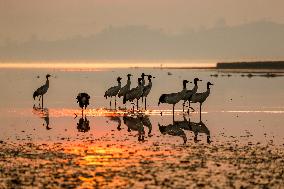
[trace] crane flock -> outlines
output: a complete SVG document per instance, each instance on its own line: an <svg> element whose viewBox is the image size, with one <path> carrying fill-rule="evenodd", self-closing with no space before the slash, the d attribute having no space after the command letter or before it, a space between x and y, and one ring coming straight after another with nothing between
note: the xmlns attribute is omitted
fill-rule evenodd
<svg viewBox="0 0 284 189"><path fill-rule="evenodd" d="M111 108L112 97L116 98L115 99L115 109L116 111L117 95L119 98L123 97L123 104L129 101L133 104L133 113L134 111L134 104L136 100L136 108L139 112L139 101L141 98L145 102L144 106L144 110L147 110L147 98L151 91L152 87L152 80L153 76L149 74L142 73L138 80L137 86L131 89L131 78L132 74L127 74L127 81L125 85L121 88L121 81L123 78L117 76L117 85L113 86L106 90L104 95L105 99L110 98L110 110ZM158 106L163 103L167 104L171 104L173 106L172 111L174 117L175 105L181 101L183 101L183 113L184 111L185 103L188 102L189 106L188 107L194 111L194 110L190 105L192 103L199 103L200 116L201 114L202 105L210 94L210 86L213 85L211 82L207 82L207 90L203 92L198 93L198 82L203 81L195 77L193 81L194 85L192 89L187 89L187 83L193 83L186 80L181 81L183 87L181 91L171 93L167 94L161 94L158 101ZM33 95L34 101L36 97L42 100L41 106L43 109L43 97L47 92L49 88L49 80L50 74L46 74L46 83L34 91ZM78 94L76 98L80 108L82 109L82 118L83 116L83 112L87 107L89 105L90 95L84 92ZM148 82L146 86L146 85L145 77L148 77ZM189 113L189 108L187 112Z"/></svg>

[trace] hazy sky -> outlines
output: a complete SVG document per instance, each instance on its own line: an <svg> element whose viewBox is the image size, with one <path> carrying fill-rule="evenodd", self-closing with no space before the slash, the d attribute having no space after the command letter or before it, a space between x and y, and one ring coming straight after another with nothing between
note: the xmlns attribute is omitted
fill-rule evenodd
<svg viewBox="0 0 284 189"><path fill-rule="evenodd" d="M0 0L0 42L10 39L15 40L24 40L29 38L33 35L43 39L54 40L67 38L76 35L90 35L100 31L109 26L142 25L146 25L150 27L162 29L168 32L178 32L192 28L197 29L203 27L208 28L225 21L227 25L238 25L244 23L262 20L266 20L284 24L284 0Z"/></svg>

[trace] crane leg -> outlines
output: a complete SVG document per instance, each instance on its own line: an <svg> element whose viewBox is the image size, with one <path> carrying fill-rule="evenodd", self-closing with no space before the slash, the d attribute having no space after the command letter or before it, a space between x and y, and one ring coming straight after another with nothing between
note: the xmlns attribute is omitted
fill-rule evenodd
<svg viewBox="0 0 284 189"><path fill-rule="evenodd" d="M43 94L41 98L42 102L42 110L43 108Z"/></svg>
<svg viewBox="0 0 284 189"><path fill-rule="evenodd" d="M173 123L174 121L174 113L175 105L173 105Z"/></svg>
<svg viewBox="0 0 284 189"><path fill-rule="evenodd" d="M183 112L184 112L185 100L183 103Z"/></svg>
<svg viewBox="0 0 284 189"><path fill-rule="evenodd" d="M147 99L145 96L145 111L147 108L146 103L146 99Z"/></svg>
<svg viewBox="0 0 284 189"><path fill-rule="evenodd" d="M110 100L110 111L111 109L111 98Z"/></svg>
<svg viewBox="0 0 284 189"><path fill-rule="evenodd" d="M83 107L82 109L82 118L83 116Z"/></svg>
<svg viewBox="0 0 284 189"><path fill-rule="evenodd" d="M136 107L138 111L138 107L139 107L138 104L139 102L137 98L137 104L136 105L137 107Z"/></svg>
<svg viewBox="0 0 284 189"><path fill-rule="evenodd" d="M201 119L201 113L202 103L200 103L200 121Z"/></svg>
<svg viewBox="0 0 284 189"><path fill-rule="evenodd" d="M115 111L116 109L116 95L115 97Z"/></svg>

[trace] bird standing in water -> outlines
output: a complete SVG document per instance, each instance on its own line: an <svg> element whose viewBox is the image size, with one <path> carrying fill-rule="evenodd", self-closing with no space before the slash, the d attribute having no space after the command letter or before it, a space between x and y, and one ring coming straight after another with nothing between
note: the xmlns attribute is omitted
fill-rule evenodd
<svg viewBox="0 0 284 189"><path fill-rule="evenodd" d="M130 90L131 84L131 77L132 75L131 74L127 74L127 78L128 78L126 85L121 88L118 94L118 96L119 98L123 96Z"/></svg>
<svg viewBox="0 0 284 189"><path fill-rule="evenodd" d="M150 75L148 75L148 83L144 88L143 86L143 91L142 98L142 100L144 96L145 98L145 111L147 109L146 104L147 106L146 100L147 102L147 97L149 94L151 90L152 86L152 80L150 79L155 78Z"/></svg>
<svg viewBox="0 0 284 189"><path fill-rule="evenodd" d="M193 94L191 98L190 97L189 102L194 103L199 103L200 105L200 121L201 119L201 111L203 102L205 101L210 94L210 85L214 85L210 82L207 82L207 90L205 92L201 93L197 93Z"/></svg>
<svg viewBox="0 0 284 189"><path fill-rule="evenodd" d="M190 99L192 95L196 93L198 89L198 81L203 81L198 78L195 78L193 82L194 82L194 86L191 90L187 90L186 88L186 84L184 84L185 93L184 94L182 100L184 100L183 105L183 113L184 111L185 102L189 100L187 99ZM190 100L189 102L189 108L192 108L190 109L195 110L191 107L190 106Z"/></svg>
<svg viewBox="0 0 284 189"><path fill-rule="evenodd" d="M77 99L77 103L79 103L79 105L82 110L82 118L83 116L83 110L86 109L89 104L89 102L90 96L86 93L79 93L76 98Z"/></svg>
<svg viewBox="0 0 284 189"><path fill-rule="evenodd" d="M119 77L117 79L118 85L116 86L110 87L105 93L104 97L107 99L107 97L111 97L112 98L114 95L115 99L115 110L116 108L116 97L118 94L121 88L121 79L123 78ZM110 110L111 108L111 100L110 101Z"/></svg>
<svg viewBox="0 0 284 189"><path fill-rule="evenodd" d="M43 109L43 98L44 94L46 94L49 88L49 77L52 75L48 74L46 76L46 83L40 87L36 90L35 91L33 94L33 99L35 100L36 97L39 97L39 101L41 99L42 101L41 106Z"/></svg>
<svg viewBox="0 0 284 189"><path fill-rule="evenodd" d="M124 104L128 101L133 102L136 98L137 104L136 103L137 109L138 111L139 105L138 107L138 102L143 93L142 78L138 78L138 86L134 88L133 88L125 94L123 100L123 104ZM133 111L134 113L134 109L133 107Z"/></svg>

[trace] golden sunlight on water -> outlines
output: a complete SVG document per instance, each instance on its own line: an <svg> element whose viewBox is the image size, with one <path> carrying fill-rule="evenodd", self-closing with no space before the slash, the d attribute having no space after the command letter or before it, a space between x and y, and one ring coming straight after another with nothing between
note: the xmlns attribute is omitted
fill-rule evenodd
<svg viewBox="0 0 284 189"><path fill-rule="evenodd" d="M151 161L158 161L162 162L165 157L170 161L177 161L171 156L175 153L172 151L160 149L157 151L150 150L144 147L126 143L122 145L115 145L106 141L102 142L98 141L93 142L95 143L89 145L83 144L79 144L73 143L72 146L67 147L64 149L64 153L76 155L79 157L76 162L76 164L82 167L85 167L85 171L89 173L85 176L80 176L79 179L83 182L79 188L91 188L97 183L107 183L109 187L117 187L125 185L130 180L121 177L117 175L110 184L109 182L106 177L103 177L103 175L108 173L111 169L111 172L120 171L127 169L131 167L142 168L144 163L141 164L141 160L145 157L151 157ZM95 169L95 171L88 171L88 169L93 170ZM159 164L157 162L157 167Z"/></svg>
<svg viewBox="0 0 284 189"><path fill-rule="evenodd" d="M72 117L81 115L81 110L77 109L66 109L68 108L59 109L54 108L48 110L43 108L43 112L41 109L31 111L35 114L41 117L45 116L48 114L52 117ZM116 116L120 116L131 115L132 111L131 109L114 110L110 110L101 108L99 109L90 109L84 110L84 115L88 116L99 117L111 116L115 117ZM213 111L209 111L212 113L255 113L276 114L284 114L284 110L263 110L258 109L254 110L229 110ZM163 115L168 116L172 115L172 110L170 109L152 109L154 110L150 110L142 111L143 110L137 111L135 110L134 114L139 114L139 113L152 116L157 116L162 114ZM11 110L8 112L15 113L19 113L22 115L29 115L30 110L26 109L22 110ZM184 114L184 113L181 108L174 111L176 115L180 115ZM199 114L199 110L194 112L190 112L190 114ZM207 111L202 111L202 114L208 114L209 112Z"/></svg>

